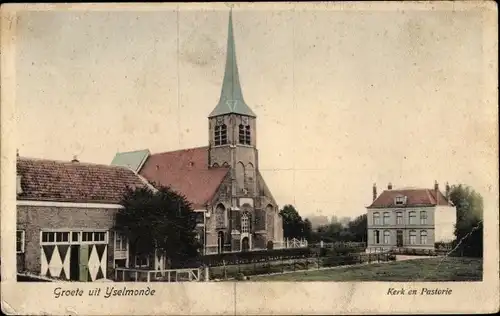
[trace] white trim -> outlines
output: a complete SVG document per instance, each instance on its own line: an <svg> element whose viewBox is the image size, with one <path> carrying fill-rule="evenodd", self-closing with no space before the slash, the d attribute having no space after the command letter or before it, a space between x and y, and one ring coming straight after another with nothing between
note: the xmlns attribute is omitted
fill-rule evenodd
<svg viewBox="0 0 500 316"><path fill-rule="evenodd" d="M207 212L207 210L205 209L197 209L193 210L193 212Z"/></svg>
<svg viewBox="0 0 500 316"><path fill-rule="evenodd" d="M123 206L118 204L111 204L89 203L85 203L63 202L45 201L24 200L17 200L17 206L37 206L56 207L79 208L94 208L117 209L123 209Z"/></svg>

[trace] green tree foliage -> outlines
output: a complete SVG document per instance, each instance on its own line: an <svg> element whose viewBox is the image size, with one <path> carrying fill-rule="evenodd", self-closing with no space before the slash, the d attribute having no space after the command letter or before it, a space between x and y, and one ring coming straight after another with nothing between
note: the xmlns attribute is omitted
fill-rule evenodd
<svg viewBox="0 0 500 316"><path fill-rule="evenodd" d="M132 254L149 256L154 253L156 249L162 250L168 259L174 261L181 261L196 257L201 246L195 236L196 218L191 206L184 196L179 195L168 187L159 186L157 192L147 188L128 189L123 198L121 204L125 207L117 213L115 221L115 229L126 235L129 240Z"/></svg>
<svg viewBox="0 0 500 316"><path fill-rule="evenodd" d="M288 204L281 209L279 214L282 216L283 226L283 234L285 238L299 238L297 239L306 238L310 238L311 232L311 223L308 219L303 220L293 205Z"/></svg>
<svg viewBox="0 0 500 316"><path fill-rule="evenodd" d="M322 241L327 242L346 241L359 242L367 242L367 215L363 214L350 221L347 225L347 227L343 227L340 222L334 222L328 225L320 226L317 231L312 233L311 241L316 242Z"/></svg>
<svg viewBox="0 0 500 316"><path fill-rule="evenodd" d="M455 228L455 239L454 246L458 246L457 253L464 256L478 257L482 257L483 251L483 199L481 195L468 186L460 185L455 185L451 187L450 194L450 199L456 207L457 217L457 222Z"/></svg>

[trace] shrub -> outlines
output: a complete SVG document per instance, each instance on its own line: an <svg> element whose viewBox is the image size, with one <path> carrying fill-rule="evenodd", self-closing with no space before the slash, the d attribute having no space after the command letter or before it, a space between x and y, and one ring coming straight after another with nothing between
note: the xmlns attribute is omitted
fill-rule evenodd
<svg viewBox="0 0 500 316"><path fill-rule="evenodd" d="M243 273L238 273L236 276L236 280L241 281L245 280L245 277Z"/></svg>

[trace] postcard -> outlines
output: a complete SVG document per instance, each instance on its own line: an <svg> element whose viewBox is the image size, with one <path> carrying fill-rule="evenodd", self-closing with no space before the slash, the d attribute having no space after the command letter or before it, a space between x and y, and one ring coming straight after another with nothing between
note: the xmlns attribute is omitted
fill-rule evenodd
<svg viewBox="0 0 500 316"><path fill-rule="evenodd" d="M435 2L412 2L43 4L6 4L1 6L1 303L4 314L57 315L190 315L431 314L492 313L499 311L498 82L497 8L494 2Z"/></svg>

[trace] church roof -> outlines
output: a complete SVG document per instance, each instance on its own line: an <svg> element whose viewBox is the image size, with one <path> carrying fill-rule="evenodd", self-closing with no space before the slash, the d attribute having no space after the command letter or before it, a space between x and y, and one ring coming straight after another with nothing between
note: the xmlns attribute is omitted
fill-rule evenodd
<svg viewBox="0 0 500 316"><path fill-rule="evenodd" d="M158 184L169 187L183 195L192 203L194 208L204 208L206 204L211 201L229 171L229 168L209 168L208 163L209 152L207 147L193 148L154 154L149 156L140 171L139 174L149 181Z"/></svg>
<svg viewBox="0 0 500 316"><path fill-rule="evenodd" d="M135 172L138 172L151 152L147 149L143 149L145 150L140 150L128 152L117 153L113 159L111 165L127 167L131 169Z"/></svg>
<svg viewBox="0 0 500 316"><path fill-rule="evenodd" d="M444 195L438 189L437 192L433 189L419 189L414 188L410 189L392 189L383 191L368 208L385 208L402 207L395 204L395 198L399 196L406 197L407 200L404 207L414 207L437 206L435 205L444 206L453 206Z"/></svg>
<svg viewBox="0 0 500 316"><path fill-rule="evenodd" d="M254 117L256 117L255 113L249 107L244 100L238 71L234 38L232 20L232 10L229 16L227 49L225 70L221 93L219 101L217 105L211 113L210 112L209 118L226 114L234 113Z"/></svg>
<svg viewBox="0 0 500 316"><path fill-rule="evenodd" d="M60 161L19 157L17 161L17 175L21 177L21 184L22 192L18 196L18 200L30 200L59 202L119 204L127 187L135 188L146 186L145 182L130 169L123 167L78 162Z"/></svg>

